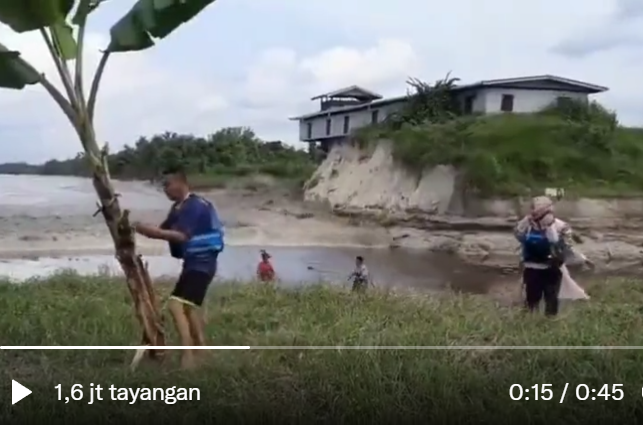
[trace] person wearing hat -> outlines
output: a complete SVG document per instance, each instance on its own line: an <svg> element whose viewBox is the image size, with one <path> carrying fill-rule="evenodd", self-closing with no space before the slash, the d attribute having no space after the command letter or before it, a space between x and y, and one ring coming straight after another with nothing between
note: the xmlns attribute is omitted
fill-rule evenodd
<svg viewBox="0 0 643 425"><path fill-rule="evenodd" d="M555 217L553 203L549 197L539 196L532 199L530 213L517 223L514 233L522 248L523 283L525 287L527 308L531 311L537 310L543 298L545 305L545 314L549 316L557 315L559 308L559 294L564 275L566 258L572 255L580 258L588 266L593 267L593 263L580 253L576 252L573 247L572 230L568 223ZM580 287L577 289L584 293Z"/></svg>
<svg viewBox="0 0 643 425"><path fill-rule="evenodd" d="M259 281L268 283L269 282L273 282L275 279L275 272L273 267L270 261L271 255L264 250L261 250L260 254L261 256L261 260L258 265L256 273Z"/></svg>

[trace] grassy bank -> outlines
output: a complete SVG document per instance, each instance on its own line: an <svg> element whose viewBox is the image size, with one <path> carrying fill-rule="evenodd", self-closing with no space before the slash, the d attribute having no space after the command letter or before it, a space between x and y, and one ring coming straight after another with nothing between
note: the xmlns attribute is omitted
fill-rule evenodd
<svg viewBox="0 0 643 425"><path fill-rule="evenodd" d="M440 82L435 86L415 86L417 93L411 97L406 109L385 123L360 131L357 137L364 145L384 139L393 141L393 155L404 166L417 171L440 164L454 165L462 171L469 191L488 197L539 194L547 187L563 187L569 195L600 197L626 197L643 195L643 168L639 167L643 159L643 129L619 126L616 115L595 102L587 104L571 101L547 108L535 114L499 114L483 116L462 116L457 103L450 93L447 83Z"/></svg>
<svg viewBox="0 0 643 425"><path fill-rule="evenodd" d="M244 423L256 420L275 421L348 422L372 423L377 420L425 419L458 423L481 423L486 420L511 419L539 423L556 419L571 424L631 419L640 414L643 354L638 351L469 350L465 351L359 350L279 350L219 351L208 354L207 362L196 372L177 372L177 354L173 352L163 366L148 365L132 374L125 368L133 353L120 351L4 351L0 360L4 390L12 378L34 390L34 395L2 413L22 422L54 415L68 419L80 417L97 422L124 420L136 412L138 420L178 414L185 423L217 417L221 422ZM374 292L361 297L317 285L293 292L258 285L224 284L214 287L208 300L208 336L212 344L264 346L349 345L355 346L508 345L643 345L642 320L643 289L638 282L618 280L591 288L592 301L565 306L561 319L553 321L495 305L491 300L477 296L403 296ZM83 278L72 274L62 274L43 281L27 282L21 285L0 284L0 334L3 345L134 345L140 337L123 281L106 277ZM182 402L169 406L159 402L140 402L133 406L123 402L103 401L96 405L73 402L67 405L56 401L55 385L60 384L68 390L73 383L88 387L89 383L133 387L195 387L201 389L201 402ZM598 391L605 384L624 384L625 397L620 401L576 401L575 385L584 383ZM555 401L511 401L508 388L517 382L526 388L535 384L552 384ZM563 404L557 403L565 383L572 385ZM160 284L159 291L166 295L170 288Z"/></svg>

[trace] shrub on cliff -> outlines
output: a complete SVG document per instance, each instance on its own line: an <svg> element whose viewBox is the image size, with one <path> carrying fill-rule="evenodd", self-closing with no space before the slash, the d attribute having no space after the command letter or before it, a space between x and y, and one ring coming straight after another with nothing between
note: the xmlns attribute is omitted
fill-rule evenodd
<svg viewBox="0 0 643 425"><path fill-rule="evenodd" d="M404 125L419 125L427 122L438 123L446 122L455 118L460 115L460 107L456 98L453 93L452 89L459 80L459 78L451 78L449 73L445 78L437 81L432 85L426 83L413 77L406 82L410 88L408 92L408 100L404 107L401 111L392 114L387 117L384 124L388 128L398 130Z"/></svg>
<svg viewBox="0 0 643 425"><path fill-rule="evenodd" d="M643 187L643 129L620 127L615 114L595 102L586 103L570 101L546 108L537 114L501 114L482 116L460 116L453 114L451 119L435 121L429 115L424 118L416 115L405 122L396 122L394 127L388 123L364 129L358 136L360 141L386 139L393 141L393 155L404 165L419 171L438 164L452 164L462 171L469 189L483 196L501 196L524 195L539 192L546 187L564 187L569 194L600 196L624 196L640 193ZM426 99L428 95L417 92L417 99ZM399 116L406 116L406 108ZM414 106L415 112L423 109Z"/></svg>

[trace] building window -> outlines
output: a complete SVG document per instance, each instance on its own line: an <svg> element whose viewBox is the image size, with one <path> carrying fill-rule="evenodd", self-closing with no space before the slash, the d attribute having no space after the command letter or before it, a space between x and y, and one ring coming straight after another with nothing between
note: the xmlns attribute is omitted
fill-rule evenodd
<svg viewBox="0 0 643 425"><path fill-rule="evenodd" d="M501 104L501 108L500 108L502 112L513 112L514 108L514 96L505 94L502 97Z"/></svg>
<svg viewBox="0 0 643 425"><path fill-rule="evenodd" d="M465 114L469 114L473 113L473 106L475 98L475 95L471 95L464 98L464 104L463 113Z"/></svg>
<svg viewBox="0 0 643 425"><path fill-rule="evenodd" d="M343 133L346 134L349 132L350 126L350 116L345 116L344 118L343 129Z"/></svg>
<svg viewBox="0 0 643 425"><path fill-rule="evenodd" d="M556 98L556 105L559 107L563 107L567 106L571 104L572 100L570 97L566 96L560 96Z"/></svg>
<svg viewBox="0 0 643 425"><path fill-rule="evenodd" d="M371 124L377 124L379 121L379 110L373 110L371 116Z"/></svg>
<svg viewBox="0 0 643 425"><path fill-rule="evenodd" d="M331 133L331 119L327 119L326 122L326 135L330 135Z"/></svg>
<svg viewBox="0 0 643 425"><path fill-rule="evenodd" d="M307 124L307 138L310 139L312 138L312 123L310 122L308 123Z"/></svg>

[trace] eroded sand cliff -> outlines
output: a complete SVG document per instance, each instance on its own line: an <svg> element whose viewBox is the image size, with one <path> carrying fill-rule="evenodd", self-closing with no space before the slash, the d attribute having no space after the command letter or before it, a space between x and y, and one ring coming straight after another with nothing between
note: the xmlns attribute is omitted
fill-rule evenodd
<svg viewBox="0 0 643 425"><path fill-rule="evenodd" d="M479 199L466 193L457 170L448 166L438 166L419 174L408 171L393 160L390 143L382 140L372 152L366 153L353 146L345 145L335 147L306 185L305 196L306 201L328 204L336 214L374 221L387 228L391 245L451 252L470 262L494 266L511 267L516 266L518 246L510 232L516 220L526 211L528 199ZM643 199L580 199L561 199L556 206L558 215L573 225L584 253L601 266L613 269L637 266L640 262L643 233Z"/></svg>

